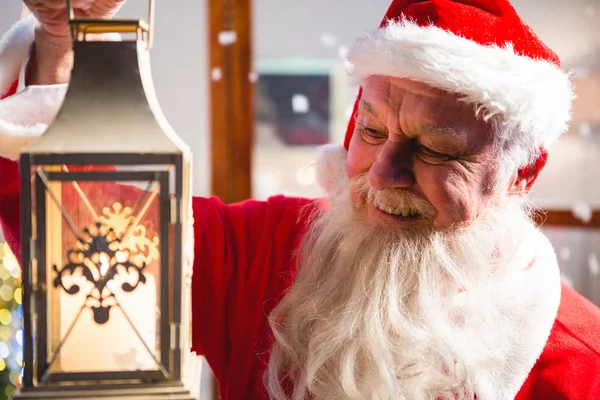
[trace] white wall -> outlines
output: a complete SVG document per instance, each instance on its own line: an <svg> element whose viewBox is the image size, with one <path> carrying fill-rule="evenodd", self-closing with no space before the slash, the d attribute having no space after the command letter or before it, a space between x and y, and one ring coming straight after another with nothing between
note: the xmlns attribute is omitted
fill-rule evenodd
<svg viewBox="0 0 600 400"><path fill-rule="evenodd" d="M337 46L338 45L349 45L355 37L378 26L391 1L387 0L305 0L301 1L283 0L253 0L255 52L257 57L337 57ZM330 47L321 44L321 37L322 33L329 33L338 40L336 46Z"/></svg>

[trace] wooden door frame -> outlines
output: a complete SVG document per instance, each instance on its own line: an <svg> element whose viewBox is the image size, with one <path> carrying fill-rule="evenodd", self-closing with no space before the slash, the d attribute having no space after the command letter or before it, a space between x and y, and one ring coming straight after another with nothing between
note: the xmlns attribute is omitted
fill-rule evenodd
<svg viewBox="0 0 600 400"><path fill-rule="evenodd" d="M218 197L227 204L249 199L252 194L252 160L254 129L254 82L252 70L252 31L251 0L207 0L208 11L208 40L209 56L208 60L209 104L211 163L211 194ZM219 398L217 381L213 378L203 382L211 382L212 399L216 400Z"/></svg>
<svg viewBox="0 0 600 400"><path fill-rule="evenodd" d="M254 82L252 70L252 31L251 0L211 0L207 2L208 11L209 49L208 78L210 90L209 99L210 136L211 140L211 193L226 203L238 202L250 198L252 193L251 187L254 120Z"/></svg>

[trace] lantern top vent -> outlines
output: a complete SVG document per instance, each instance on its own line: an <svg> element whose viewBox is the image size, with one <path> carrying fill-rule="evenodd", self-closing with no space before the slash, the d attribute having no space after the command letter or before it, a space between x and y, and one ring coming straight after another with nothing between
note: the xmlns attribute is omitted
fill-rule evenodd
<svg viewBox="0 0 600 400"><path fill-rule="evenodd" d="M70 83L62 106L55 120L38 140L23 150L25 154L176 154L188 153L189 149L171 128L161 110L156 96L150 70L149 49L152 43L153 19L153 1L149 0L149 25L140 20L106 20L72 19L73 11L69 4L69 20L73 36L73 66ZM91 35L100 33L136 33L136 40L106 41L95 41Z"/></svg>

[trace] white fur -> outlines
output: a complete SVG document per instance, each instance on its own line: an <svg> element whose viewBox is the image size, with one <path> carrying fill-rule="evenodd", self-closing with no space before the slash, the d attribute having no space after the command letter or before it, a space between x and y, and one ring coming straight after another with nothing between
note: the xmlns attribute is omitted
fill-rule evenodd
<svg viewBox="0 0 600 400"><path fill-rule="evenodd" d="M496 327L503 326L509 340L509 345L499 357L480 357L468 366L471 371L476 371L475 382L479 399L511 399L515 397L544 348L554 322L560 301L560 278L557 260L552 246L546 237L537 229L531 226L530 231L524 236L528 239L521 242L519 251L512 264L514 268L493 288L483 288L500 314ZM474 341L477 336L486 335L485 331L475 327L471 330ZM535 262L526 268L533 261Z"/></svg>
<svg viewBox="0 0 600 400"><path fill-rule="evenodd" d="M510 44L503 48L496 46L484 46L434 26L423 27L407 20L396 22L390 21L388 25L355 42L348 55L349 74L355 83L360 84L370 75L381 75L413 79L447 91L462 95L464 101L472 105L487 119L499 117L504 127L515 135L525 135L517 139L527 147L552 144L568 127L572 100L574 96L568 76L551 63L516 54Z"/></svg>
<svg viewBox="0 0 600 400"><path fill-rule="evenodd" d="M18 159L20 150L43 134L57 113L64 98L67 88L67 84L59 85L37 86L29 86L22 91L1 101L0 102L0 156L12 159Z"/></svg>
<svg viewBox="0 0 600 400"><path fill-rule="evenodd" d="M38 21L31 15L19 21L5 34L0 42L0 92L3 96L17 79L21 80L18 93L0 101L0 156L12 159L17 159L22 148L36 139L46 130L48 125L54 118L64 98L67 88L67 84L40 86L30 86L25 88L23 80L30 47L34 37L34 29Z"/></svg>

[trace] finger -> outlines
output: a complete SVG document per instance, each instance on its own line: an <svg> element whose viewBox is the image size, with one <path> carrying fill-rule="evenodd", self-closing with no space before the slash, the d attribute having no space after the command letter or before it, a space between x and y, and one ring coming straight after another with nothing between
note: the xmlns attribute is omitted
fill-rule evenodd
<svg viewBox="0 0 600 400"><path fill-rule="evenodd" d="M72 6L75 8L86 11L91 9L94 5L94 3L98 1L96 0L76 0L78 1L72 3Z"/></svg>
<svg viewBox="0 0 600 400"><path fill-rule="evenodd" d="M95 0L90 10L90 14L96 16L105 18L114 16L123 5L125 2L125 0Z"/></svg>

